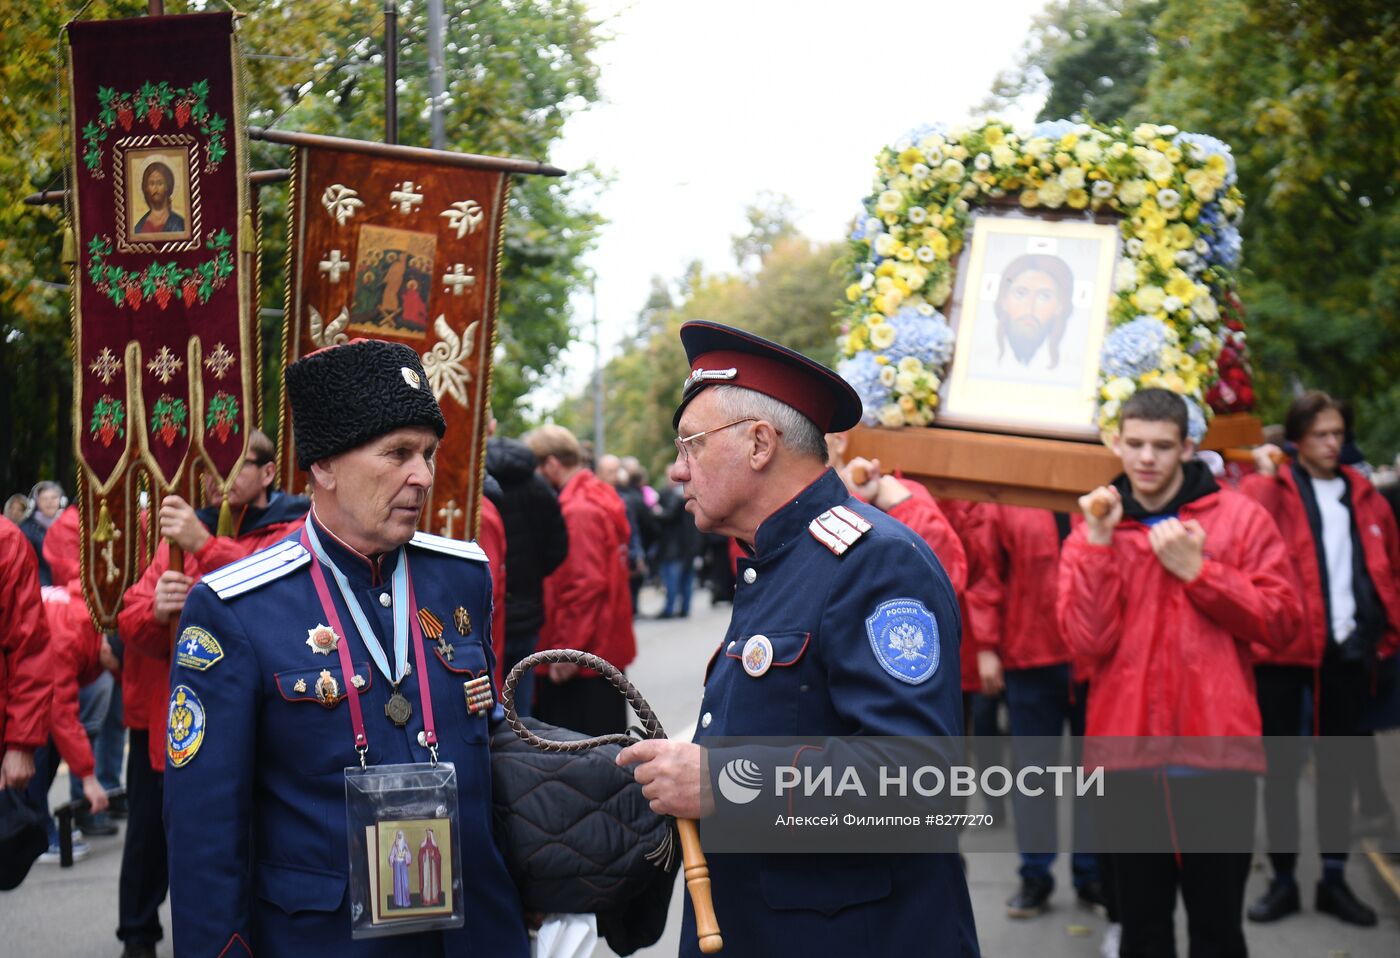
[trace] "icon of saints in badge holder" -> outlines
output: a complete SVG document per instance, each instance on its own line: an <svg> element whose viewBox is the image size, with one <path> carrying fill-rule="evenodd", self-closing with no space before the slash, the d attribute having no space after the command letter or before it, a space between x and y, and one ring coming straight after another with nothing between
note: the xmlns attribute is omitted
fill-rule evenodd
<svg viewBox="0 0 1400 958"><path fill-rule="evenodd" d="M379 924L414 918L453 915L453 881L452 873L451 822L446 819L415 819L411 820L386 820L366 827L366 848L370 857L371 897L374 923Z"/></svg>

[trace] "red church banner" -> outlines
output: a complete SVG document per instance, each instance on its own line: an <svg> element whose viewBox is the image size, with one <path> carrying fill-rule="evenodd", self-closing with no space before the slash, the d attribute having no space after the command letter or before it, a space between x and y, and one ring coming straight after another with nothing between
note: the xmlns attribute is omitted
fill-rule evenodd
<svg viewBox="0 0 1400 958"><path fill-rule="evenodd" d="M233 16L227 13L80 22L68 24L73 152L71 226L77 257L74 279L74 438L82 479L84 581L95 620L111 627L124 589L134 578L137 478L148 476L153 500L192 478L192 461L227 484L240 466L255 404L256 348L250 323L252 235Z"/></svg>
<svg viewBox="0 0 1400 958"><path fill-rule="evenodd" d="M290 259L283 358L287 363L317 349L360 337L405 343L419 353L447 423L447 433L438 453L436 482L421 524L426 531L455 538L474 538L478 525L492 354L499 289L499 267L509 183L504 171L473 166L472 157L318 137L316 145L299 145L295 152L290 214ZM281 442L285 488L302 490L307 478L297 472L289 412L284 403Z"/></svg>

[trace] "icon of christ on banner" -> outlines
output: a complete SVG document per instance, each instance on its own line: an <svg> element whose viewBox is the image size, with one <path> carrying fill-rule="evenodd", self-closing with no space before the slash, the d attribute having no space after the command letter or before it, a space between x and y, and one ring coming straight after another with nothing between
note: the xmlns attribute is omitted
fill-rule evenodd
<svg viewBox="0 0 1400 958"><path fill-rule="evenodd" d="M350 330L375 336L422 338L426 335L437 237L430 234L366 225L360 231L355 270L355 286L350 317Z"/></svg>

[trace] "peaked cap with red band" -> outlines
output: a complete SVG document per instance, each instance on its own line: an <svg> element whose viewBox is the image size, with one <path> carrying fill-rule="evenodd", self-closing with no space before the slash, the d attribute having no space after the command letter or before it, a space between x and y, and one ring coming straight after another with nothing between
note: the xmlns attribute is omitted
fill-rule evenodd
<svg viewBox="0 0 1400 958"><path fill-rule="evenodd" d="M680 403L673 418L673 427L677 427L687 405L706 387L721 385L736 386L761 393L792 407L809 419L823 432L842 432L855 426L862 417L862 404L853 387L832 370L792 350L739 329L707 321L691 321L680 327L680 338L691 367Z"/></svg>

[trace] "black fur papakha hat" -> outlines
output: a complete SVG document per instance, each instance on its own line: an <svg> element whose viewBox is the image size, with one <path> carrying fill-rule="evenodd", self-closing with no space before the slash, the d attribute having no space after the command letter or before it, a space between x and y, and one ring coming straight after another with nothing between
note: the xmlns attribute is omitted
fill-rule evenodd
<svg viewBox="0 0 1400 958"><path fill-rule="evenodd" d="M309 469L311 464L349 450L396 429L411 426L431 427L441 439L447 426L417 352L404 344L365 339L356 340L312 352L286 367L285 384L292 414L297 463L300 468Z"/></svg>

